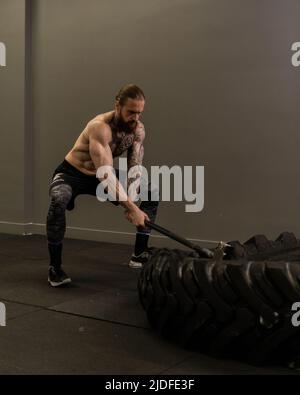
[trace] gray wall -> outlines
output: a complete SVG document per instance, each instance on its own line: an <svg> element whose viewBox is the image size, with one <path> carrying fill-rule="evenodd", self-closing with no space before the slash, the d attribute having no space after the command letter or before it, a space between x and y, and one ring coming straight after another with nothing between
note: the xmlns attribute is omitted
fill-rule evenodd
<svg viewBox="0 0 300 395"><path fill-rule="evenodd" d="M0 162L0 177L1 183L0 192L0 230L4 230L14 232L23 232L24 214L24 165L25 161L24 150L24 106L25 84L24 86L25 72L25 0L0 0L0 42L4 42L6 46L6 67L0 67L0 145L1 149Z"/></svg>
<svg viewBox="0 0 300 395"><path fill-rule="evenodd" d="M298 216L300 197L299 175L300 159L298 154L300 115L300 69L291 66L291 43L300 40L300 0L153 0L149 2L137 0L33 0L33 181L33 215L34 231L43 233L48 206L47 192L49 180L54 169L62 160L89 119L97 114L112 109L114 94L124 83L133 82L141 86L147 95L147 104L144 118L147 134L145 163L147 167L151 165L205 165L205 209L200 213L185 213L185 203L162 203L158 222L190 238L245 239L254 233L264 233L275 238L282 230L291 230L300 235ZM68 215L68 236L102 240L131 242L133 229L123 218L122 209L108 204L101 204L91 197L78 197L76 210ZM14 218L16 212L13 208L8 218ZM23 151L19 145L14 149ZM15 187L11 186L11 195Z"/></svg>

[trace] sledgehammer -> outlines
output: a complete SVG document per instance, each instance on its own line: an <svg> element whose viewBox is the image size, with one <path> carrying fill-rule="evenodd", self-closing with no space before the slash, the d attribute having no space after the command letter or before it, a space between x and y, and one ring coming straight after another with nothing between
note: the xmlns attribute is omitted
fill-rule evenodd
<svg viewBox="0 0 300 395"><path fill-rule="evenodd" d="M191 242L184 238L148 220L145 220L145 225L150 228L155 230L160 233L180 243L181 244L186 246L194 250L198 253L200 257L207 258L212 258L215 256L214 252L206 248L201 247L196 244ZM224 243L223 243L225 248L226 244ZM221 243L223 242L219 242L219 244Z"/></svg>

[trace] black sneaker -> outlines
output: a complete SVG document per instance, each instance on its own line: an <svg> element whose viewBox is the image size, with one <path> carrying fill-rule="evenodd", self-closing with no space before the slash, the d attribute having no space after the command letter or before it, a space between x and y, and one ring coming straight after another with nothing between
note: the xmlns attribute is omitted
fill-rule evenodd
<svg viewBox="0 0 300 395"><path fill-rule="evenodd" d="M131 258L128 266L131 268L142 268L143 265L149 260L150 256L149 252L148 251L144 251L144 252L137 256L134 253Z"/></svg>
<svg viewBox="0 0 300 395"><path fill-rule="evenodd" d="M52 266L51 265L49 269L48 282L49 282L51 286L55 287L59 287L59 286L71 283L71 280L61 268L56 268Z"/></svg>

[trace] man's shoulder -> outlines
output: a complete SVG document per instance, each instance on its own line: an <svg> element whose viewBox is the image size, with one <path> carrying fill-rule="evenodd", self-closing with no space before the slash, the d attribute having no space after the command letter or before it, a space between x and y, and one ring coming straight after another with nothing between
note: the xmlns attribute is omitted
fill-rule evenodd
<svg viewBox="0 0 300 395"><path fill-rule="evenodd" d="M96 128L99 127L106 127L104 126L110 127L110 125L109 124L113 116L114 112L113 111L105 113L101 114L100 114L96 116L88 122L88 126L91 126Z"/></svg>
<svg viewBox="0 0 300 395"><path fill-rule="evenodd" d="M88 137L99 141L99 142L110 141L112 137L111 129L107 122L106 123L104 119L99 119L95 118L88 123L86 128L86 132Z"/></svg>

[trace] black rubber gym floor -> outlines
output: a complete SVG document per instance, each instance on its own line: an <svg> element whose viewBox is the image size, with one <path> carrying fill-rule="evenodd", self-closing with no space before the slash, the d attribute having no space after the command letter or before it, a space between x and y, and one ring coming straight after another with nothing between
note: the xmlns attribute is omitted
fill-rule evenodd
<svg viewBox="0 0 300 395"><path fill-rule="evenodd" d="M139 302L137 288L138 270L129 269L127 264L133 248L125 245L66 239L64 245L64 268L73 280L70 286L59 289L51 288L47 282L48 254L45 236L20 236L0 234L0 302L5 303L7 312L6 327L0 327L0 374L57 374L142 375L253 374L298 374L294 371L283 367L256 367L233 361L216 359L188 351L162 340L148 325L146 316Z"/></svg>

